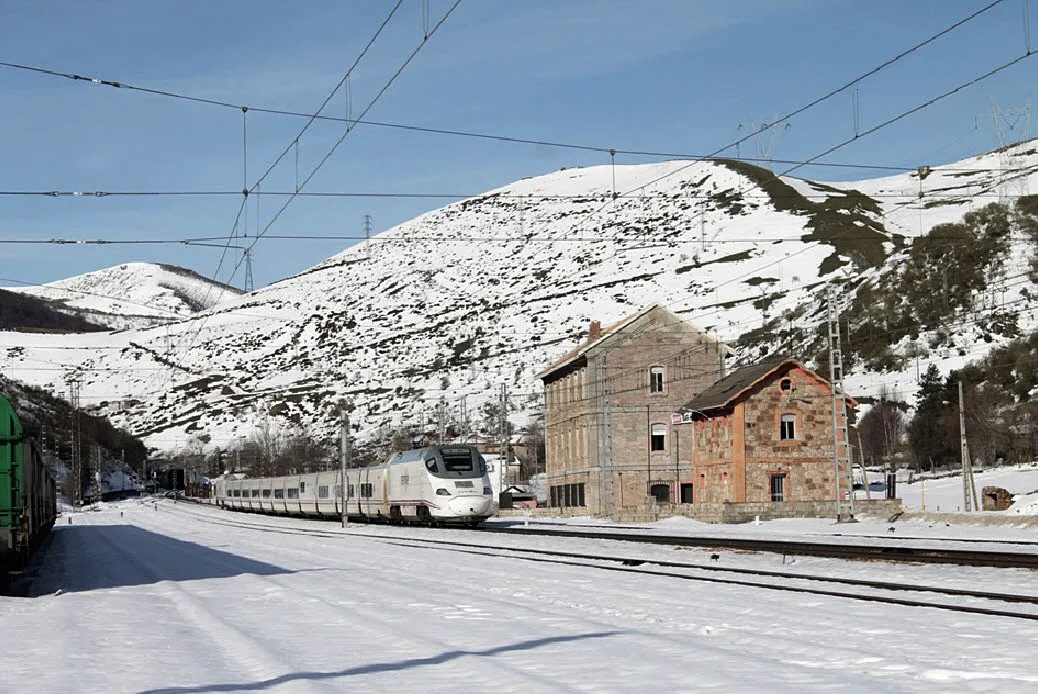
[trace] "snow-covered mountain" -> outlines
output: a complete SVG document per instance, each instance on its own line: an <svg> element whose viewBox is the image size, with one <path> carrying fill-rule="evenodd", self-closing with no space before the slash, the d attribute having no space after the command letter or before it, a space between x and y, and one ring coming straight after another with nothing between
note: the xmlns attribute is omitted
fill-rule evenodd
<svg viewBox="0 0 1038 694"><path fill-rule="evenodd" d="M496 402L502 383L509 389L513 420L518 424L541 400L535 372L585 338L591 320L608 324L653 303L662 303L732 344L742 342L748 359L783 342L775 322L812 334L823 316L826 282L851 280L840 296L845 305L859 280L897 270L914 238L937 224L954 221L1003 194L1020 195L1028 184L1038 189L1038 152L1028 143L1006 154L993 153L918 173L853 183L822 183L774 176L764 169L729 160L568 169L529 179L421 215L290 278L166 325L108 334L58 336L0 333L0 368L18 378L59 391L66 376L54 364L80 371L83 401L163 449L230 447L259 430L299 427L316 434L334 435L337 405L345 399L356 407L351 417L361 440L387 434L389 427L430 422L442 397L449 417L456 417L464 402L475 429L483 418L482 405ZM1001 277L990 278L1003 302L1015 303L1021 331L1035 329L1032 282L1019 277L1034 254L1034 243L1016 238L1006 248ZM946 371L1006 341L1000 334L985 343L966 325L945 338L944 347L915 357L924 370L931 360ZM882 383L911 398L915 361L900 372L852 371L852 393L873 393ZM979 298L974 312L989 310Z"/></svg>
<svg viewBox="0 0 1038 694"><path fill-rule="evenodd" d="M128 263L43 285L30 287L11 287L6 289L42 299L59 312L83 318L95 324L109 327L116 330L154 326L182 319L241 295L241 291L227 285L206 278L193 271L171 265L148 263Z"/></svg>

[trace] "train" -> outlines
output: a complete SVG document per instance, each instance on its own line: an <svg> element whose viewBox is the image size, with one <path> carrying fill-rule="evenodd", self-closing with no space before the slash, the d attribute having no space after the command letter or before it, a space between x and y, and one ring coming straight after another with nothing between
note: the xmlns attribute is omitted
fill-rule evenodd
<svg viewBox="0 0 1038 694"><path fill-rule="evenodd" d="M16 411L9 399L0 393L0 592L6 591L10 574L24 567L33 553L53 526L57 515L57 487L53 476L45 465L40 449L35 441L26 434Z"/></svg>
<svg viewBox="0 0 1038 694"><path fill-rule="evenodd" d="M220 479L214 483L214 502L226 509L281 515L340 517L343 512L343 491L346 514L350 519L431 525L479 525L493 514L493 494L486 463L476 447L469 445L436 445L395 453L384 465L347 470L347 489L343 489L341 470L270 478Z"/></svg>

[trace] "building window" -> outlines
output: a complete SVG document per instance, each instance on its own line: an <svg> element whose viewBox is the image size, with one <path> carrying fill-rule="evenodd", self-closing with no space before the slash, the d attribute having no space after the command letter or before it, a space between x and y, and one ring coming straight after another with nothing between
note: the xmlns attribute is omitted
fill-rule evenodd
<svg viewBox="0 0 1038 694"><path fill-rule="evenodd" d="M649 371L650 379L650 393L660 393L664 392L664 372L663 367L651 367Z"/></svg>
<svg viewBox="0 0 1038 694"><path fill-rule="evenodd" d="M651 428L650 443L650 451L662 451L666 450L666 424L653 424Z"/></svg>
<svg viewBox="0 0 1038 694"><path fill-rule="evenodd" d="M796 421L796 415L792 414L782 414L780 420L780 440L796 440L796 435L795 425Z"/></svg>
<svg viewBox="0 0 1038 694"><path fill-rule="evenodd" d="M551 507L583 507L586 505L585 496L585 487L584 483L571 483L563 485L552 485L549 490L550 502Z"/></svg>
<svg viewBox="0 0 1038 694"><path fill-rule="evenodd" d="M785 501L785 491L784 486L785 474L774 474L770 476L770 487L771 501L776 502L780 502Z"/></svg>
<svg viewBox="0 0 1038 694"><path fill-rule="evenodd" d="M791 391L793 388L792 380L787 378L780 381L780 390L786 392Z"/></svg>
<svg viewBox="0 0 1038 694"><path fill-rule="evenodd" d="M657 503L666 503L670 501L671 493L671 488L669 483L658 482L650 484L649 493Z"/></svg>
<svg viewBox="0 0 1038 694"><path fill-rule="evenodd" d="M680 487L681 503L684 504L689 504L693 503L693 483L681 483Z"/></svg>

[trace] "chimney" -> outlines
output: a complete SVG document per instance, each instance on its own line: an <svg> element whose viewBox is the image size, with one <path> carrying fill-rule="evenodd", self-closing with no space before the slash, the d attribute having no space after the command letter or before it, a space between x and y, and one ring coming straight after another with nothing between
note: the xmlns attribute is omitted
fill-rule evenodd
<svg viewBox="0 0 1038 694"><path fill-rule="evenodd" d="M589 332L588 340L589 342L593 341L599 337L601 333L601 323L598 321L592 321L590 325Z"/></svg>

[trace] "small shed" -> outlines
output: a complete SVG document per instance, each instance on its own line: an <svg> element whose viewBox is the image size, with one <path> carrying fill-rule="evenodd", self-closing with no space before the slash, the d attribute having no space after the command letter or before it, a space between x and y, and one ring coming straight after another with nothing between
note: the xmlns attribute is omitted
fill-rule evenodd
<svg viewBox="0 0 1038 694"><path fill-rule="evenodd" d="M511 485L504 490L500 496L500 508L529 508L533 509L537 507L537 497L536 493L525 490L515 485Z"/></svg>

